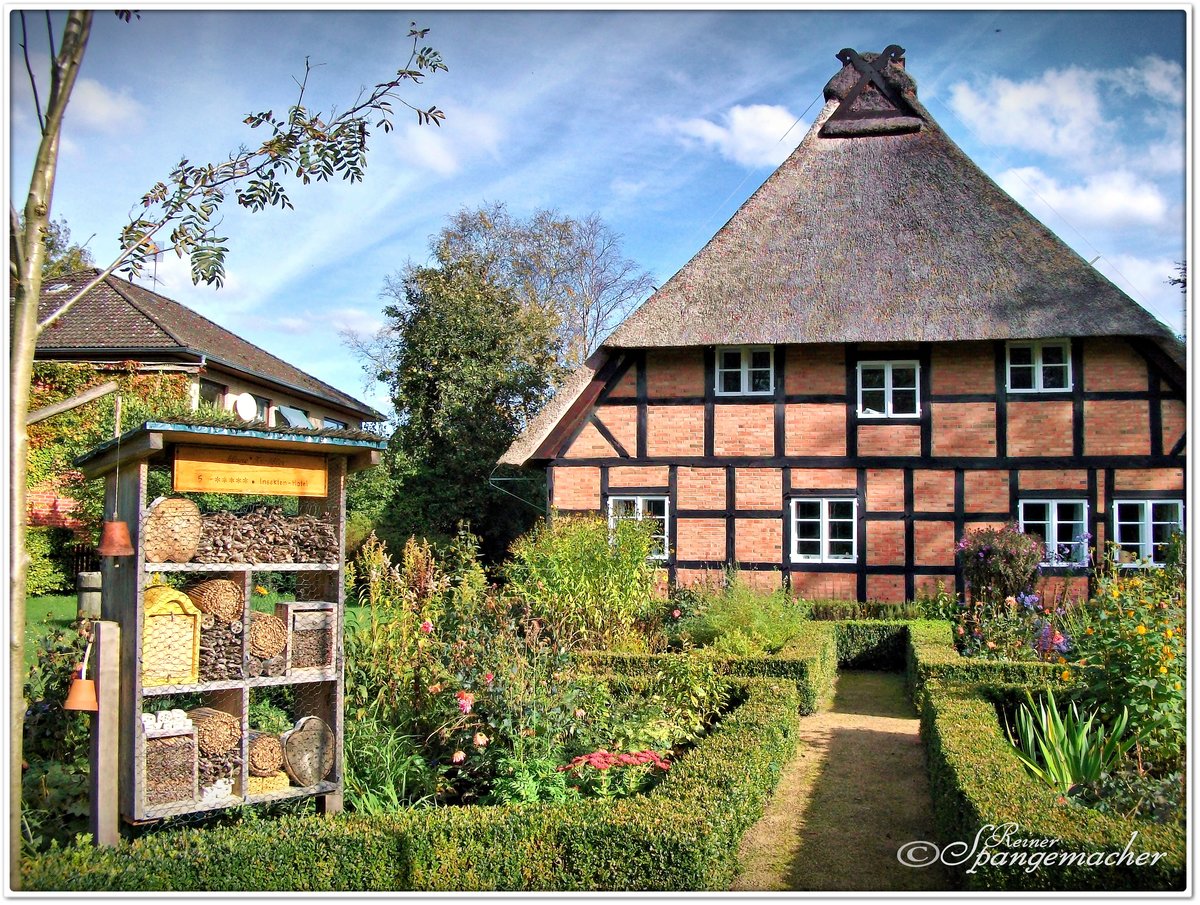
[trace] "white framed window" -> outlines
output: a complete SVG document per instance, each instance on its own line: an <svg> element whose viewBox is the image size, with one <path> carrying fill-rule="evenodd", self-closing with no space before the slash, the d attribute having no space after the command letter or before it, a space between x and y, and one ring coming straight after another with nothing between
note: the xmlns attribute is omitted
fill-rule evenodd
<svg viewBox="0 0 1200 905"><path fill-rule="evenodd" d="M865 418L917 417L920 413L919 386L919 363L915 361L870 361L858 363L858 415Z"/></svg>
<svg viewBox="0 0 1200 905"><path fill-rule="evenodd" d="M717 395L769 395L774 393L774 377L773 346L742 346L738 347L718 347L716 351L716 382L715 391Z"/></svg>
<svg viewBox="0 0 1200 905"><path fill-rule="evenodd" d="M802 497L791 499L792 537L791 561L797 562L841 563L857 561L857 539L856 535L857 501L852 498L828 498Z"/></svg>
<svg viewBox="0 0 1200 905"><path fill-rule="evenodd" d="M1027 499L1019 501L1019 525L1022 532L1039 537L1044 546L1043 565L1054 566L1087 564L1090 535L1087 531L1087 501L1079 499Z"/></svg>
<svg viewBox="0 0 1200 905"><path fill-rule="evenodd" d="M610 496L608 502L609 530L615 530L619 521L650 521L654 523L652 538L654 544L651 555L651 559L662 560L668 559L668 534L669 502L667 496Z"/></svg>
<svg viewBox="0 0 1200 905"><path fill-rule="evenodd" d="M1183 505L1181 500L1115 500L1113 504L1114 541L1118 544L1121 565L1129 567L1141 565L1160 565L1164 564L1171 535L1183 531Z"/></svg>
<svg viewBox="0 0 1200 905"><path fill-rule="evenodd" d="M1029 393L1069 391L1072 387L1072 368L1069 339L1025 342L1010 342L1007 346L1007 391L1017 393Z"/></svg>

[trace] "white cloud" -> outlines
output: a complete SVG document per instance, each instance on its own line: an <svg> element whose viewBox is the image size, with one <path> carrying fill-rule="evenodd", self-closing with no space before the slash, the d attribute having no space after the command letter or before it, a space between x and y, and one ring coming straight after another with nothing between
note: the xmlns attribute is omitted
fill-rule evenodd
<svg viewBox="0 0 1200 905"><path fill-rule="evenodd" d="M139 130L143 124L144 108L124 89L114 92L96 80L81 77L76 82L66 116L71 125L109 134L126 133Z"/></svg>
<svg viewBox="0 0 1200 905"><path fill-rule="evenodd" d="M727 159L747 167L778 166L796 145L781 140L796 121L796 116L785 107L776 105L736 105L722 116L723 123L719 124L702 118L668 121L665 125L687 141L697 141L716 150Z"/></svg>
<svg viewBox="0 0 1200 905"><path fill-rule="evenodd" d="M1022 204L1044 220L1048 213L1056 213L1078 227L1125 227L1133 225L1159 225L1164 224L1168 210L1168 202L1156 186L1127 171L1119 170L1088 176L1082 184L1064 185L1035 166L1009 169L999 175L997 182Z"/></svg>
<svg viewBox="0 0 1200 905"><path fill-rule="evenodd" d="M484 154L498 160L503 133L499 121L490 114L456 107L440 127L432 124L418 125L410 123L402 129L403 142L391 146L403 148L402 161L434 172L442 176L452 176L459 172L463 164Z"/></svg>
<svg viewBox="0 0 1200 905"><path fill-rule="evenodd" d="M963 82L950 87L950 106L985 142L1037 151L1054 157L1069 157L1091 153L1098 133L1109 129L1103 118L1095 73L1074 67L1062 70L1048 70L1038 78L1017 82L1001 77L992 77L979 90Z"/></svg>
<svg viewBox="0 0 1200 905"><path fill-rule="evenodd" d="M1168 284L1167 279L1175 275L1175 260L1167 257L1147 258L1125 254L1114 254L1101 256L1093 266L1177 333L1184 330L1184 296L1177 287Z"/></svg>
<svg viewBox="0 0 1200 905"><path fill-rule="evenodd" d="M1148 56L1135 65L1104 73L1103 77L1118 89L1133 96L1146 95L1159 102L1182 106L1184 95L1184 70L1177 62L1168 61L1156 56Z"/></svg>
<svg viewBox="0 0 1200 905"><path fill-rule="evenodd" d="M1152 105L1142 113L1145 126L1168 137L1155 168L1164 168L1169 151L1176 147L1173 136L1182 130L1184 73L1178 64L1151 55L1131 66L1105 70L1073 66L1062 69L1050 69L1033 78L1017 81L996 76L979 82L954 84L950 90L950 107L985 142L1039 152L1046 155L1079 163L1099 153L1108 156L1124 151L1118 145L1120 125L1105 115L1115 94L1147 100ZM1138 149L1159 139L1159 135L1138 135ZM1183 168L1181 153L1172 168Z"/></svg>

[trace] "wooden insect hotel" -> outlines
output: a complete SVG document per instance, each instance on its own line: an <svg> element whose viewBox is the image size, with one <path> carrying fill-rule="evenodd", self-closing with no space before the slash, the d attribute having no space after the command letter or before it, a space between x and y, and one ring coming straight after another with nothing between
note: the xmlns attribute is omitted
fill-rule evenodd
<svg viewBox="0 0 1200 905"><path fill-rule="evenodd" d="M130 529L135 555L104 559L102 617L121 626L118 799L121 816L133 823L238 805L315 795L321 811L340 811L343 786L343 684L345 479L349 473L376 464L385 442L368 433L350 430L276 430L255 425L239 428L198 423L148 422L89 452L77 463L87 478L105 477L108 497ZM271 726L256 724L269 711Z"/></svg>

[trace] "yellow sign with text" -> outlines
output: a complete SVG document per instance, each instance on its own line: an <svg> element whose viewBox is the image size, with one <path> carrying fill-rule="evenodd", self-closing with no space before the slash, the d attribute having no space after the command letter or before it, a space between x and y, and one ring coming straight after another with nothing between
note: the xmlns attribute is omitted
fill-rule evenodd
<svg viewBox="0 0 1200 905"><path fill-rule="evenodd" d="M175 492L203 492L321 497L327 494L327 472L324 457L289 453L243 451L234 449L197 446L181 446L176 449L173 488Z"/></svg>

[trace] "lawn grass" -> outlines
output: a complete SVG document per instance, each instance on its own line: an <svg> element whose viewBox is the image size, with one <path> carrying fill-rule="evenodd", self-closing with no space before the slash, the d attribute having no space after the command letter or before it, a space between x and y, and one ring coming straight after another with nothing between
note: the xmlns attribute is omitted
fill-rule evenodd
<svg viewBox="0 0 1200 905"><path fill-rule="evenodd" d="M65 629L75 620L77 609L77 595L49 595L26 598L26 621L24 659L26 671L30 669L35 660L39 640L57 629Z"/></svg>

